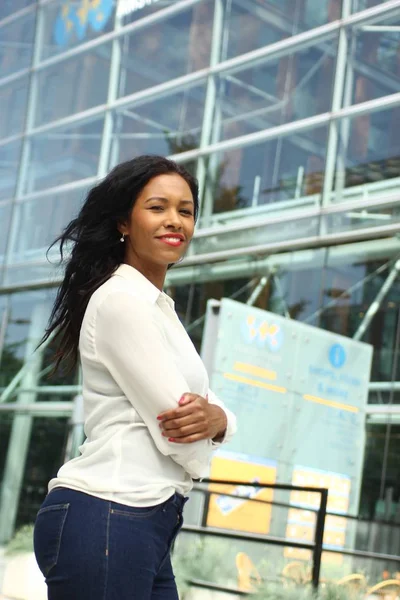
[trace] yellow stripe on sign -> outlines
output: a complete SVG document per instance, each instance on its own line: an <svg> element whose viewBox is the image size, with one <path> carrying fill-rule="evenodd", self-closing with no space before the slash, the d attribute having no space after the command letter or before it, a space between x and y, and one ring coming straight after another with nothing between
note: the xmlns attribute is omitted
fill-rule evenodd
<svg viewBox="0 0 400 600"><path fill-rule="evenodd" d="M235 362L234 366L234 370L237 371L253 375L262 378L270 380L275 381L277 377L277 373L276 372L250 364L239 362Z"/></svg>
<svg viewBox="0 0 400 600"><path fill-rule="evenodd" d="M229 373L224 373L224 378L243 383L250 386L257 387L284 394L288 391L286 388L278 386L242 376Z"/></svg>
<svg viewBox="0 0 400 600"><path fill-rule="evenodd" d="M357 413L359 412L359 408L350 405L337 402L318 397L310 395L305 395L302 397L306 400L333 408L350 412Z"/></svg>

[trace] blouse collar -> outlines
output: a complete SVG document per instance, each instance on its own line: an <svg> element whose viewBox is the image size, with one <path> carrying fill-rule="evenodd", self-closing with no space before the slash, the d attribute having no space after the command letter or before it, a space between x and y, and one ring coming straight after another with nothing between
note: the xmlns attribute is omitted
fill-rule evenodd
<svg viewBox="0 0 400 600"><path fill-rule="evenodd" d="M121 263L117 268L113 274L113 276L118 276L134 282L143 294L151 303L156 304L159 299L164 299L173 310L174 308L174 301L165 292L161 291L142 274L135 268L125 263Z"/></svg>

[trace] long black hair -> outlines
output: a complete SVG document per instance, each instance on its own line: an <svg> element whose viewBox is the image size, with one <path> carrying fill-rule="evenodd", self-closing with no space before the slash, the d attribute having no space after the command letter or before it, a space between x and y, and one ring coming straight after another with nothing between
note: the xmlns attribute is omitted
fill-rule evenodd
<svg viewBox="0 0 400 600"><path fill-rule="evenodd" d="M91 189L77 217L71 221L60 236L53 242L52 247L59 242L62 263L65 249L69 253L65 266L64 278L59 288L46 331L39 345L48 339L50 335L55 334L57 350L54 358L56 371L62 360L71 368L75 368L78 360L79 335L85 311L91 296L98 287L108 280L114 271L124 261L124 244L120 243L121 234L118 227L128 220L134 205L140 193L150 180L157 176L165 174L178 174L186 181L191 190L194 202L194 217L196 221L199 206L197 181L185 168L162 156L144 155L118 165L98 184Z"/></svg>

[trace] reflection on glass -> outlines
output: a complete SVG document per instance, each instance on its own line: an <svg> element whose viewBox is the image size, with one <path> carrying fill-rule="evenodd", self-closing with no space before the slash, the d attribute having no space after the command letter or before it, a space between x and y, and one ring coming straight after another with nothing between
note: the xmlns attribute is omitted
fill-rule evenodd
<svg viewBox="0 0 400 600"><path fill-rule="evenodd" d="M0 4L0 20L5 18L18 11L28 6L36 3L36 0L2 0Z"/></svg>
<svg viewBox="0 0 400 600"><path fill-rule="evenodd" d="M57 64L39 72L38 77L38 95L35 125L39 125L83 111L106 102L110 69L111 43L106 43L88 52L63 62L62 66Z"/></svg>
<svg viewBox="0 0 400 600"><path fill-rule="evenodd" d="M358 103L395 93L400 89L400 19L397 14L397 18L383 20L379 19L377 27L372 24L368 26L360 27L350 31L352 43L349 44L349 54L347 64L347 76L352 79L352 103Z"/></svg>
<svg viewBox="0 0 400 600"><path fill-rule="evenodd" d="M302 32L340 18L342 0L265 0L261 2L250 2L243 0L233 0L233 2L226 2L226 9L223 54L223 59L233 57L273 43Z"/></svg>
<svg viewBox="0 0 400 600"><path fill-rule="evenodd" d="M290 315L290 318L301 321L305 320L315 313L320 308L320 292L323 280L323 263L325 254L325 250L315 250L310 258L310 267L283 269L277 272L271 280L271 284L269 304L265 308L270 311L285 315L286 314Z"/></svg>
<svg viewBox="0 0 400 600"><path fill-rule="evenodd" d="M114 23L114 0L104 0L101 2L97 1L93 2L54 2L48 3L42 7L44 24L43 29L41 56L42 60L66 51L112 30Z"/></svg>
<svg viewBox="0 0 400 600"><path fill-rule="evenodd" d="M24 128L26 115L29 84L29 76L20 79L0 88L0 102L2 118L0 120L0 138L5 138L22 132Z"/></svg>
<svg viewBox="0 0 400 600"><path fill-rule="evenodd" d="M119 95L124 96L204 68L209 65L214 7L212 1L204 0L190 9L178 13L167 19L138 30L124 36L122 42L122 58Z"/></svg>
<svg viewBox="0 0 400 600"><path fill-rule="evenodd" d="M23 525L33 523L37 512L47 493L47 485L49 480L54 477L64 461L64 454L68 431L68 420L64 418L56 418L34 417L33 426L22 486L16 524L17 528Z"/></svg>
<svg viewBox="0 0 400 600"><path fill-rule="evenodd" d="M331 104L333 77L335 69L337 39L327 41L320 45L273 60L266 60L251 67L235 71L232 75L221 76L219 86L218 106L220 111L221 127L221 138L225 139L239 136L294 121L328 111Z"/></svg>
<svg viewBox="0 0 400 600"><path fill-rule="evenodd" d="M205 84L193 86L179 92L175 92L154 101L150 101L138 106L127 107L115 113L114 122L114 132L112 148L112 166L141 154L152 154L171 155L196 148L199 146L205 99Z"/></svg>
<svg viewBox="0 0 400 600"><path fill-rule="evenodd" d="M382 4L383 4L388 1L386 0L352 0L352 10L353 12L357 12Z"/></svg>
<svg viewBox="0 0 400 600"><path fill-rule="evenodd" d="M32 260L38 260L45 261L45 253L50 245L72 218L76 215L87 192L87 188L65 192L57 193L18 203L15 209L15 217L13 225L13 231L19 231L18 235L13 237L13 246L11 250L11 263L17 263ZM53 258L55 250L51 255Z"/></svg>
<svg viewBox="0 0 400 600"><path fill-rule="evenodd" d="M367 209L358 209L330 215L326 215L323 219L327 232L334 233L340 231L346 231L391 225L400 221L400 207L398 201L391 205L379 207L371 207Z"/></svg>
<svg viewBox="0 0 400 600"><path fill-rule="evenodd" d="M209 160L208 180L214 200L214 213L260 206L293 199L298 200L306 196L320 195L322 189L326 147L327 127L320 127L313 130L276 139L219 154L217 160Z"/></svg>
<svg viewBox="0 0 400 600"><path fill-rule="evenodd" d="M21 141L19 140L8 144L0 146L0 200L5 199L9 199L14 196L20 164Z"/></svg>
<svg viewBox="0 0 400 600"><path fill-rule="evenodd" d="M360 514L370 519L379 519L387 521L396 520L398 509L396 502L400 495L400 488L398 464L399 460L398 451L400 435L400 424L376 424L367 422L367 434L361 499ZM383 551L379 548L374 551ZM388 553L394 552L387 549ZM377 543L381 542L378 538Z"/></svg>
<svg viewBox="0 0 400 600"><path fill-rule="evenodd" d="M400 390L389 390L376 389L369 391L368 404L400 404Z"/></svg>
<svg viewBox="0 0 400 600"><path fill-rule="evenodd" d="M397 179L400 175L400 138L398 134L398 127L400 123L400 107L387 110L382 110L349 119L344 119L340 126L341 136L337 155L336 176L334 199L338 201L353 196L363 197L367 194L379 193L380 196L397 187ZM396 179L391 182L392 177Z"/></svg>
<svg viewBox="0 0 400 600"><path fill-rule="evenodd" d="M26 179L23 192L28 193L43 189L94 176L97 174L97 165L100 152L103 129L104 117L89 122L38 135L32 138L31 153L26 174Z"/></svg>
<svg viewBox="0 0 400 600"><path fill-rule="evenodd" d="M30 356L43 334L44 329L51 311L51 305L54 298L54 291L45 291L15 294L11 296L6 315L4 340L0 368L0 388L6 386L21 368L25 361Z"/></svg>
<svg viewBox="0 0 400 600"><path fill-rule="evenodd" d="M250 280L241 278L218 281L212 281L184 286L176 286L168 288L168 292L174 300L177 313L184 324L193 342L200 351L205 314L208 300L213 299L231 298L240 301L244 301L248 299L254 286Z"/></svg>
<svg viewBox="0 0 400 600"><path fill-rule="evenodd" d="M332 261L328 254L328 261L324 274L323 311L321 315L319 325L323 328L348 337L353 337L364 318L368 309L382 288L393 265L389 263L388 268L382 271L382 267L390 257L386 260L381 261L365 260L361 262L359 258L353 262L349 256L340 260ZM363 337L362 341L372 344L374 350L371 377L371 381L391 381L393 374L393 366L396 330L398 319L398 308L400 301L400 283L395 281L379 307ZM365 284L359 284L365 280ZM380 272L376 273L379 268Z"/></svg>
<svg viewBox="0 0 400 600"><path fill-rule="evenodd" d="M0 29L0 73L2 77L30 66L32 59L33 47L35 31L36 11L30 11L29 13L11 22ZM0 20L1 18L1 7L0 9Z"/></svg>

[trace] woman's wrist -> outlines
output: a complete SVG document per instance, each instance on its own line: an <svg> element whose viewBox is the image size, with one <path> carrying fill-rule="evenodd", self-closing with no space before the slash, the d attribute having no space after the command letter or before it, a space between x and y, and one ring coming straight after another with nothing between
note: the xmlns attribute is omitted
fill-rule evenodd
<svg viewBox="0 0 400 600"><path fill-rule="evenodd" d="M227 428L227 418L226 414L224 410L218 406L214 405L209 405L213 412L213 420L215 420L214 432L216 430L217 432L212 439L212 441L218 443L224 440Z"/></svg>

